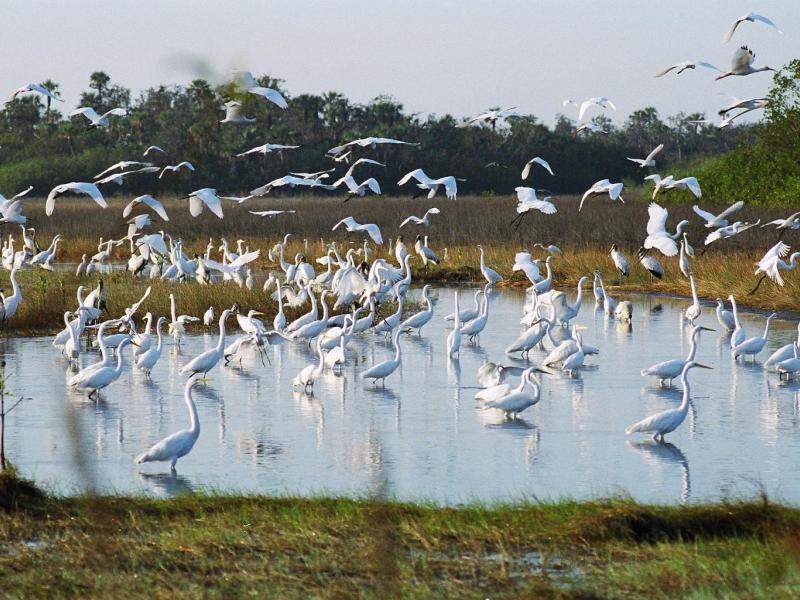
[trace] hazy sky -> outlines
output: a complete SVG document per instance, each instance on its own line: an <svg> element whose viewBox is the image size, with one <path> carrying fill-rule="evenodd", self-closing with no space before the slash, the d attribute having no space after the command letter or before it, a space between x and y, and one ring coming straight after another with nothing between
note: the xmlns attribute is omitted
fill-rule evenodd
<svg viewBox="0 0 800 600"><path fill-rule="evenodd" d="M558 111L576 117L571 108L560 106L563 99L606 95L614 101L619 110L608 114L617 122L639 107L654 105L663 116L680 111L702 110L712 115L725 100L719 92L748 97L764 95L772 77L766 73L714 82L714 73L704 69L654 80L653 73L682 60L706 60L726 71L735 47L746 43L757 52L756 65L778 67L800 55L800 1L728 0L565 0L449 1L429 0L243 1L223 3L182 0L151 1L145 0L28 0L3 3L3 55L0 88L9 92L22 85L51 78L59 82L68 108L74 107L91 71L106 70L114 81L137 91L161 83L187 83L193 76L180 57L202 57L224 73L235 67L282 77L291 94L339 91L356 101L365 102L379 94L391 94L413 112L468 116L492 106L515 106L550 123ZM735 18L751 10L768 16L785 32L785 36L762 24L743 23L730 43L723 45L720 38Z"/></svg>

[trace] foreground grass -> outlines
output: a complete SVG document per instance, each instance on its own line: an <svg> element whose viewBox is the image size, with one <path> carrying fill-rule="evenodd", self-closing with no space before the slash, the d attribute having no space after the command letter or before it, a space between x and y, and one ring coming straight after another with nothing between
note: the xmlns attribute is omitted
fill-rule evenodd
<svg viewBox="0 0 800 600"><path fill-rule="evenodd" d="M753 598L796 597L800 590L800 511L763 501L684 507L645 506L621 499L587 502L529 503L451 508L363 499L314 499L222 496L186 496L168 500L116 497L51 498L12 476L0 476L1 574L4 596L22 598L47 596L230 597L249 595L287 598L422 597L510 598L529 597L739 597Z"/></svg>

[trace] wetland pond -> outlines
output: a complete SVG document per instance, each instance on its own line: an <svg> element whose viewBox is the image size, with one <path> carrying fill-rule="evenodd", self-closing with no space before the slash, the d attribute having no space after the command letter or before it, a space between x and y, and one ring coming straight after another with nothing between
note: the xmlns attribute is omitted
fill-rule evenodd
<svg viewBox="0 0 800 600"><path fill-rule="evenodd" d="M194 388L202 432L192 452L178 462L177 475L170 475L168 463L134 465L134 457L167 434L188 426L180 367L216 342L217 330L188 335L179 348L165 337L165 350L150 380L132 366L128 351L121 379L102 392L99 403L67 387L66 359L51 345L52 337L0 339L8 389L29 399L7 416L5 453L24 475L60 494L77 493L89 484L101 492L170 495L197 490L285 495L339 495L380 497L451 504L531 499L592 498L623 493L643 502L676 503L750 497L764 491L777 500L800 504L800 384L783 382L760 366L774 349L795 339L796 323L775 319L767 346L754 364L733 361L727 337L716 322L713 306L705 305L698 323L718 330L702 333L697 360L715 368L690 372L693 401L686 422L661 445L641 436L625 436L624 427L654 412L679 405L681 397L679 380L671 390L639 375L641 369L659 361L687 355L690 329L681 321L687 300L632 294L633 320L630 326L606 319L588 293L576 323L584 326L583 339L601 350L578 376L545 375L540 402L511 421L495 410L482 410L474 399L477 368L486 361L525 365L502 352L519 335L524 295L520 290L494 290L490 295L489 322L477 345L463 344L459 361L448 361L444 344L451 325L442 318L453 308L453 288L434 289L435 315L421 336L402 336L403 364L381 387L361 380L360 372L394 353L383 337L371 333L350 342L350 360L340 376L326 371L311 397L293 390L291 381L305 365L317 360L314 350L299 342L270 348L267 366L254 354L235 367L215 367L206 386ZM742 311L741 317L748 336L762 334L765 316ZM472 306L474 287L462 287L461 307ZM99 359L96 352L81 354L81 367ZM540 362L546 352L534 349L530 360Z"/></svg>

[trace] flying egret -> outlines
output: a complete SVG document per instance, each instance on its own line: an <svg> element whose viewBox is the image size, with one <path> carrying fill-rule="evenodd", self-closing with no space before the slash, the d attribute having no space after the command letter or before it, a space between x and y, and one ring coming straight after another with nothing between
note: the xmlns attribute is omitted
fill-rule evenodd
<svg viewBox="0 0 800 600"><path fill-rule="evenodd" d="M54 210L56 198L69 192L88 195L102 208L107 208L108 206L99 189L94 183L84 182L72 182L59 185L53 188L48 195L45 206L45 212L47 216L51 216Z"/></svg>
<svg viewBox="0 0 800 600"><path fill-rule="evenodd" d="M686 220L679 222L676 228L676 232L673 234L666 232L666 225L669 211L653 201L648 208L649 219L647 225L647 236L643 245L645 249L657 248L664 256L675 256L678 252L678 247L676 242L683 234L683 233L690 223Z"/></svg>
<svg viewBox="0 0 800 600"><path fill-rule="evenodd" d="M609 107L616 111L616 107L611 100L606 97L593 97L579 103L574 100L564 100L562 103L563 106L572 105L576 106L578 110L578 121L583 123L585 114L591 107L596 106L603 108L607 108Z"/></svg>
<svg viewBox="0 0 800 600"><path fill-rule="evenodd" d="M219 338L216 346L200 354L183 367L180 371L181 374L189 374L190 376L201 373L204 375L216 366L223 356L225 345L225 322L231 313L231 309L225 309L222 313L219 319Z"/></svg>
<svg viewBox="0 0 800 600"><path fill-rule="evenodd" d="M682 402L678 408L669 409L653 415L626 428L625 432L629 435L637 432L653 434L653 439L664 443L664 435L673 431L681 425L686 417L691 396L691 391L688 379L688 372L695 367L710 369L712 368L696 362L687 362L683 368L681 379L683 390Z"/></svg>
<svg viewBox="0 0 800 600"><path fill-rule="evenodd" d="M790 246L780 241L779 241L767 252L757 264L757 268L754 274L757 275L763 273L756 286L750 293L755 293L764 278L768 277L774 282L781 286L785 285L780 270L793 270L797 268L800 256L800 252L796 252L791 255L788 263L783 260L789 253Z"/></svg>
<svg viewBox="0 0 800 600"><path fill-rule="evenodd" d="M441 212L438 208L434 207L427 210L422 218L412 215L407 218L401 223L399 227L401 228L410 223L427 227L430 225L429 215L441 214L439 213Z"/></svg>
<svg viewBox="0 0 800 600"><path fill-rule="evenodd" d="M297 186L315 188L322 188L330 191L336 188L332 185L322 184L318 179L310 179L288 175L273 180L261 186L250 191L250 194L254 196L262 196L267 194L273 189L285 186L292 188Z"/></svg>
<svg viewBox="0 0 800 600"><path fill-rule="evenodd" d="M783 34L783 33L775 24L775 23L768 18L762 15L753 12L749 12L735 20L729 30L723 35L723 43L729 42L737 28L744 22L750 22L754 23L757 21L765 24L775 29L778 33Z"/></svg>
<svg viewBox="0 0 800 600"><path fill-rule="evenodd" d="M655 167L655 156L663 150L664 144L662 143L652 150L644 159L640 159L627 157L626 156L627 160L637 163L641 168L651 167Z"/></svg>
<svg viewBox="0 0 800 600"><path fill-rule="evenodd" d="M127 218L135 207L140 204L143 204L151 209L164 221L169 221L169 218L162 203L152 196L150 195L143 195L135 198L124 207L122 217Z"/></svg>
<svg viewBox="0 0 800 600"><path fill-rule="evenodd" d="M763 336L756 336L745 340L733 348L733 354L735 360L742 356L750 355L755 362L755 356L762 351L766 344L771 321L777 316L777 313L773 313L767 317Z"/></svg>
<svg viewBox="0 0 800 600"><path fill-rule="evenodd" d="M525 116L515 110L515 107L504 109L493 109L480 114L471 118L458 126L465 127L473 123L478 122L490 123L494 132L496 124L499 120L504 120L512 118L522 118Z"/></svg>
<svg viewBox="0 0 800 600"><path fill-rule="evenodd" d="M358 232L363 231L367 233L375 244L382 244L382 237L379 227L375 224L360 224L352 217L346 217L338 222L332 229L334 232L339 226L344 226L348 232Z"/></svg>
<svg viewBox="0 0 800 600"><path fill-rule="evenodd" d="M220 196L218 196L216 189L210 188L203 188L193 192L188 196L190 213L194 218L198 217L203 211L204 206L220 219L224 217L221 204Z"/></svg>
<svg viewBox="0 0 800 600"><path fill-rule="evenodd" d="M88 107L81 107L68 114L70 117L80 115L84 116L89 122L89 128L108 128L110 124L109 117L114 116L124 117L127 116L127 112L124 108L116 107L100 115L96 112L94 108Z"/></svg>
<svg viewBox="0 0 800 600"><path fill-rule="evenodd" d="M12 102L17 96L33 92L58 101L65 102L57 94L42 85L34 83L30 83L15 90L9 98L4 103Z"/></svg>
<svg viewBox="0 0 800 600"><path fill-rule="evenodd" d="M166 165L161 171L158 178L162 179L164 175L168 172L175 174L177 174L181 169L185 169L193 173L196 170L192 163L188 161L182 161L177 164L173 165Z"/></svg>
<svg viewBox="0 0 800 600"><path fill-rule="evenodd" d="M155 145L151 145L147 147L143 153L142 157L147 157L149 154L154 153L166 154L166 151L160 147Z"/></svg>
<svg viewBox="0 0 800 600"><path fill-rule="evenodd" d="M532 211L537 210L544 214L555 214L557 210L556 206L550 201L553 197L549 196L542 199L537 199L535 188L524 187L520 186L515 188L517 195L517 204L516 209L518 216L510 222L518 228L522 221L525 215Z"/></svg>
<svg viewBox="0 0 800 600"><path fill-rule="evenodd" d="M264 144L234 155L237 157L243 157L252 154L260 154L264 156L270 153L284 150L301 148L299 145L294 145L278 144L266 143Z"/></svg>
<svg viewBox="0 0 800 600"><path fill-rule="evenodd" d="M760 227L766 227L772 225L776 226L776 229L781 230L791 229L794 230L800 229L800 212L797 212L784 219L777 219L764 224Z"/></svg>
<svg viewBox="0 0 800 600"><path fill-rule="evenodd" d="M551 176L554 175L552 168L546 160L542 158L537 156L529 160L525 165L522 171L521 176L522 180L526 180L528 177L534 164L538 164L539 165L549 172Z"/></svg>
<svg viewBox="0 0 800 600"><path fill-rule="evenodd" d="M703 210L697 205L693 205L693 211L699 216L706 221L704 226L707 228L718 228L727 226L730 222L726 219L732 214L740 210L744 205L744 201L738 201L730 206L722 212L717 215Z"/></svg>
<svg viewBox="0 0 800 600"><path fill-rule="evenodd" d="M746 46L742 46L735 51L731 61L731 66L730 70L719 75L714 79L719 80L731 76L745 76L760 72L769 71L776 71L778 70L767 66L756 68L752 66L755 59L755 53Z"/></svg>
<svg viewBox="0 0 800 600"><path fill-rule="evenodd" d="M444 188L446 197L452 200L457 200L457 182L455 176L447 176L436 179L429 177L420 167L403 176L397 183L398 186L403 186L413 178L418 182L418 187L423 190L429 190L428 199L432 199L436 195L440 188Z"/></svg>
<svg viewBox="0 0 800 600"><path fill-rule="evenodd" d="M254 123L257 119L245 116L243 113L244 109L242 103L237 101L228 101L223 105L226 112L224 119L219 122L222 123L230 123L245 124Z"/></svg>
<svg viewBox="0 0 800 600"><path fill-rule="evenodd" d="M733 237L751 228L758 226L760 223L760 218L757 222L753 223L737 221L731 225L719 228L707 235L703 244L707 246L716 241Z"/></svg>
<svg viewBox="0 0 800 600"><path fill-rule="evenodd" d="M234 71L234 83L242 89L252 94L257 95L262 97L283 109L288 108L288 103L279 91L259 85L250 72L246 71Z"/></svg>
<svg viewBox="0 0 800 600"><path fill-rule="evenodd" d="M329 149L326 154L336 157L341 158L345 152L355 147L368 148L374 149L379 145L396 145L419 146L419 143L413 142L408 142L390 138L376 137L368 137L351 141L336 147Z"/></svg>
<svg viewBox="0 0 800 600"><path fill-rule="evenodd" d="M674 64L659 72L653 77L659 78L674 70L678 75L689 69L693 70L697 67L702 67L721 72L721 70L709 62L701 61L683 61L678 63Z"/></svg>
<svg viewBox="0 0 800 600"><path fill-rule="evenodd" d="M176 472L176 461L190 453L199 436L200 428L197 408L192 396L192 388L203 379L198 376L192 376L187 380L184 390L184 397L190 417L190 428L179 431L168 436L153 446L146 452L136 457L135 461L138 465L147 462L169 462L171 472Z"/></svg>
<svg viewBox="0 0 800 600"><path fill-rule="evenodd" d="M690 349L686 359L675 359L661 362L641 370L642 377L652 376L658 379L660 386L666 383L671 386L673 380L681 375L687 363L695 362L698 346L699 339L701 331L713 331L712 329L701 326L694 326L691 335Z"/></svg>
<svg viewBox="0 0 800 600"><path fill-rule="evenodd" d="M621 193L624 183L611 183L609 179L604 179L594 183L583 195L580 202L578 212L581 210L584 203L587 199L597 195L608 194L610 199L613 201L618 199L620 202L624 203Z"/></svg>

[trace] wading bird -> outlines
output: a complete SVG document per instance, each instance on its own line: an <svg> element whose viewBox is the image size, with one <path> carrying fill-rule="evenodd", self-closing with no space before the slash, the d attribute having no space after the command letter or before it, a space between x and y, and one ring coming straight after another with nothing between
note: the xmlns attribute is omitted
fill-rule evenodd
<svg viewBox="0 0 800 600"><path fill-rule="evenodd" d="M737 359L741 356L745 356L750 355L755 362L755 356L762 351L766 344L771 322L777 315L777 313L773 313L767 317L764 332L762 336L757 336L747 339L734 347L733 352L734 359Z"/></svg>
<svg viewBox="0 0 800 600"><path fill-rule="evenodd" d="M703 330L708 331L713 331L712 329L700 326L694 326L691 335L690 349L686 359L675 359L661 362L641 370L641 375L644 377L652 376L658 379L660 385L666 384L672 386L672 380L681 375L686 365L695 361L700 334Z"/></svg>

